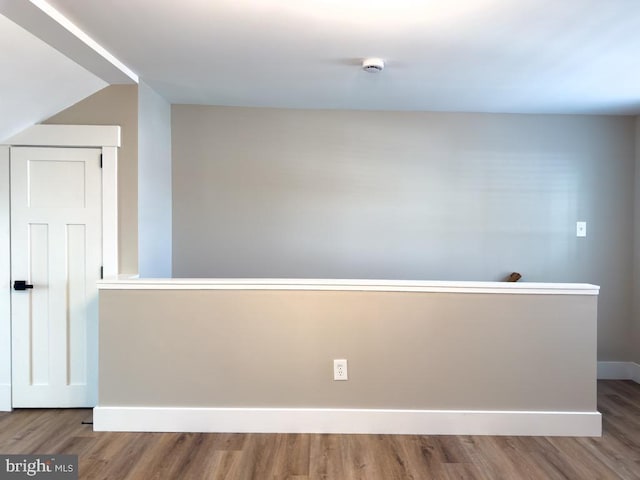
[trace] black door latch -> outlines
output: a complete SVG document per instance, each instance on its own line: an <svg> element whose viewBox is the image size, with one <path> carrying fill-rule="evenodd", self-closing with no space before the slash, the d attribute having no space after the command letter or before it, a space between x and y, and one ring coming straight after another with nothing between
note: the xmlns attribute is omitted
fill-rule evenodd
<svg viewBox="0 0 640 480"><path fill-rule="evenodd" d="M27 289L33 289L33 285L25 283L27 282L23 280L16 280L14 283L14 289L18 291L23 291Z"/></svg>

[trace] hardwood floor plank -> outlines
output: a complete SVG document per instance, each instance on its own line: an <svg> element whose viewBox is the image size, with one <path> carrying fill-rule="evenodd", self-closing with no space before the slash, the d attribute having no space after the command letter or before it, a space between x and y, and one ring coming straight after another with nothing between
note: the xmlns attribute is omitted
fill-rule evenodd
<svg viewBox="0 0 640 480"><path fill-rule="evenodd" d="M436 436L418 436L418 441L421 457L427 468L430 471L433 478L444 478L446 474L444 467L444 459L443 454Z"/></svg>
<svg viewBox="0 0 640 480"><path fill-rule="evenodd" d="M391 435L376 435L372 436L372 444L369 448L372 450L373 468L377 475L385 478L412 479L405 453L402 448L403 437Z"/></svg>
<svg viewBox="0 0 640 480"><path fill-rule="evenodd" d="M329 434L324 435L318 434L311 435L310 444L309 480L338 480L346 477L345 472L345 468L342 453L342 445L341 436Z"/></svg>
<svg viewBox="0 0 640 480"><path fill-rule="evenodd" d="M606 465L594 458L586 448L582 440L576 441L576 439L563 437L559 437L548 440L559 450L559 452L567 458L580 460L576 464L578 473L582 475L584 479L592 479L599 480L613 478L617 478L615 472Z"/></svg>
<svg viewBox="0 0 640 480"><path fill-rule="evenodd" d="M497 441L497 437L481 436L471 437L466 447L472 459L473 463L482 469L485 474L485 478L493 479L520 478L527 478L518 469L508 451L502 449Z"/></svg>
<svg viewBox="0 0 640 480"><path fill-rule="evenodd" d="M445 471L447 480L481 480L485 478L480 470L475 465L468 463L448 463L443 466Z"/></svg>
<svg viewBox="0 0 640 480"><path fill-rule="evenodd" d="M435 453L435 447L423 441L428 437L413 435L411 436L392 436L392 442L396 445L395 450L399 458L395 460L399 462L402 460L408 478L419 480L431 480L441 478L445 475L443 464L436 462L433 456Z"/></svg>
<svg viewBox="0 0 640 480"><path fill-rule="evenodd" d="M345 468L345 480L365 480L376 477L376 474L372 449L369 444L375 436L345 435L341 439L343 454L343 461Z"/></svg>

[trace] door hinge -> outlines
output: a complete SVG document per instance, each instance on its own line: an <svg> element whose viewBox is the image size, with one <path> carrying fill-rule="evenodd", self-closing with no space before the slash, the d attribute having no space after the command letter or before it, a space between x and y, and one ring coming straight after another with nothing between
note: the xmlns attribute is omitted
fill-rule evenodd
<svg viewBox="0 0 640 480"><path fill-rule="evenodd" d="M103 168L103 154L100 154L100 168Z"/></svg>
<svg viewBox="0 0 640 480"><path fill-rule="evenodd" d="M102 265L100 268L100 279L103 279L104 278L103 274L104 268Z"/></svg>

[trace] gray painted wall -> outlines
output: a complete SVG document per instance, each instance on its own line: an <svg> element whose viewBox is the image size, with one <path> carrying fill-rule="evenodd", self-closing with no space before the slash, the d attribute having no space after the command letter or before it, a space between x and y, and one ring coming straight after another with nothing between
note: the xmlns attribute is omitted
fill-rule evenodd
<svg viewBox="0 0 640 480"><path fill-rule="evenodd" d="M43 122L47 124L104 125L117 125L121 127L121 146L118 153L118 200L119 272L124 273L138 273L138 209L136 208L138 199L138 85L111 85L90 96Z"/></svg>
<svg viewBox="0 0 640 480"><path fill-rule="evenodd" d="M512 271L520 271L526 281L585 282L601 285L598 335L600 360L628 360L631 307L635 126L634 117L470 114L286 110L173 105L172 110L173 176L173 271L175 277L299 277L470 280L499 280ZM588 238L575 238L575 221L588 221Z"/></svg>
<svg viewBox="0 0 640 480"><path fill-rule="evenodd" d="M138 162L138 251L139 273L141 277L172 277L172 217L171 106L166 100L140 80L138 95L138 143L139 147Z"/></svg>
<svg viewBox="0 0 640 480"><path fill-rule="evenodd" d="M99 406L244 407L295 407L566 411L594 411L596 407L596 321L597 297L582 295L553 295L316 291L168 290L100 290L100 339ZM336 357L348 359L349 381L333 382L333 361Z"/></svg>

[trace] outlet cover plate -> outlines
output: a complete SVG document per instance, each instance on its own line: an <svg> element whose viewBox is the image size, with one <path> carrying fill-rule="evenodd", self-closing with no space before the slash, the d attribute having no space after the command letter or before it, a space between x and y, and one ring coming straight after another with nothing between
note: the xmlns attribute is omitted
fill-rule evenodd
<svg viewBox="0 0 640 480"><path fill-rule="evenodd" d="M339 381L344 381L348 380L347 359L334 359L334 380Z"/></svg>

